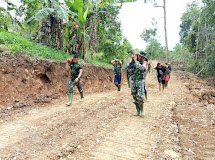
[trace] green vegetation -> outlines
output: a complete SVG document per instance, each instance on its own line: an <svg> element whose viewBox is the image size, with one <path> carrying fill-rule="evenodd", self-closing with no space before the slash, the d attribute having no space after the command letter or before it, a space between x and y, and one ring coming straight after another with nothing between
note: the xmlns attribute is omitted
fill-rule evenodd
<svg viewBox="0 0 215 160"><path fill-rule="evenodd" d="M0 29L5 31L0 31L0 41L1 47L10 49L11 53L25 53L37 57L62 61L68 58L73 54L78 54L81 59L100 65L111 67L109 63L112 60L117 58L125 62L130 56L133 49L130 43L126 38L122 36L121 25L117 18L121 7L115 3L125 3L137 0L113 1L114 0L101 1L77 0L64 0L63 2L58 0L21 0L21 6L18 7L12 3L12 0L5 1L7 8L0 7ZM214 12L215 8L215 1L207 0L202 0L203 5L199 6L199 3L195 2L188 4L187 9L181 18L180 33L181 40L169 54L171 61L176 61L184 65L187 70L193 72L202 77L215 76L215 16ZM148 45L145 50L148 54L150 59L163 59L165 56L165 48L158 42L156 23L155 19L152 19L152 26L144 29L141 37ZM144 0L144 2L156 2L156 0ZM10 13L11 10L16 13L14 18ZM25 16L24 20L20 17Z"/></svg>
<svg viewBox="0 0 215 160"><path fill-rule="evenodd" d="M215 23L215 15L213 14L215 9L215 1L203 0L203 6L198 6L198 3L194 2L190 4L188 4L187 9L183 14L181 18L181 24L180 26L181 30L179 34L181 38L180 41L181 43L176 45L175 49L170 55L171 60L179 62L184 65L187 70L193 72L202 77L215 76L215 27L214 29Z"/></svg>
<svg viewBox="0 0 215 160"><path fill-rule="evenodd" d="M0 30L0 49L7 50L15 54L28 54L28 55L44 59L51 59L57 61L64 61L72 57L73 56L63 51L54 49L52 47L48 47L44 45L35 42L31 42L31 41L19 36L12 33L9 33L2 30L1 32ZM92 63L98 66L105 66L109 68L113 68L113 67L110 63L104 62L101 61L96 59L92 59L89 57L87 57L87 62Z"/></svg>
<svg viewBox="0 0 215 160"><path fill-rule="evenodd" d="M150 59L164 59L166 55L165 54L165 47L162 46L160 42L157 41L159 40L152 38L151 38L150 42L147 46L145 50L147 54L148 54Z"/></svg>
<svg viewBox="0 0 215 160"><path fill-rule="evenodd" d="M98 66L104 66L109 68L113 68L113 65L109 63L105 62L95 59L89 59L91 58L88 59L87 57L87 62L94 64Z"/></svg>
<svg viewBox="0 0 215 160"><path fill-rule="evenodd" d="M144 29L141 35L140 34L141 39L145 41L148 44L145 50L145 51L148 55L150 59L164 59L165 57L165 49L157 39L157 29L156 27L157 23L154 18L153 18L151 22L152 28Z"/></svg>
<svg viewBox="0 0 215 160"><path fill-rule="evenodd" d="M14 34L3 31L1 31L0 34L0 44L4 44L0 46L2 47L7 45L11 52L12 53L22 54L21 53L32 55L31 56L47 59L52 59L58 61L62 61L72 57L68 54L63 51L57 50L50 47L44 46L46 45L39 44L35 42L31 42L31 41Z"/></svg>
<svg viewBox="0 0 215 160"><path fill-rule="evenodd" d="M66 0L62 1L56 0L21 0L21 6L18 8L13 4L11 0L6 0L7 8L0 8L0 28L15 34L31 40L32 42L26 40L22 38L18 38L17 36L10 34L13 38L6 38L5 33L1 33L1 43L7 43L12 52L23 53L27 53L33 56L57 60L60 61L65 59L71 54L77 54L86 61L96 62L101 61L109 63L111 60L116 58L124 60L129 56L132 50L132 47L129 41L123 37L120 28L120 23L117 18L120 8L116 3L123 3L120 1L111 1L113 0L103 1L75 0L74 1ZM97 60L93 59L87 58L88 52L94 54L102 53ZM16 11L16 17L12 17L8 11ZM43 49L48 47L42 46L43 45L50 47L49 49ZM20 17L24 15L25 16L24 20ZM43 44L41 45L34 46L35 44ZM14 41L17 41L21 43L15 43ZM128 1L127 0L122 2L124 3Z"/></svg>

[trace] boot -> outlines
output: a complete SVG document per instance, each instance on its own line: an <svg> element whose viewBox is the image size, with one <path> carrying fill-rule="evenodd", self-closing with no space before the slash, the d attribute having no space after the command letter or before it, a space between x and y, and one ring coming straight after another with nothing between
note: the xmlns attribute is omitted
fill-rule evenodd
<svg viewBox="0 0 215 160"><path fill-rule="evenodd" d="M84 101L83 90L80 94L81 96L81 100L79 101Z"/></svg>
<svg viewBox="0 0 215 160"><path fill-rule="evenodd" d="M136 106L136 108L137 112L133 115L135 116L139 116L140 112L139 104L135 104Z"/></svg>
<svg viewBox="0 0 215 160"><path fill-rule="evenodd" d="M140 116L144 116L144 107L143 103L138 105L140 105Z"/></svg>
<svg viewBox="0 0 215 160"><path fill-rule="evenodd" d="M119 84L118 86L118 91L122 90L121 89L121 86Z"/></svg>
<svg viewBox="0 0 215 160"><path fill-rule="evenodd" d="M69 94L69 102L65 104L68 106L70 106L72 103L73 98L73 94Z"/></svg>

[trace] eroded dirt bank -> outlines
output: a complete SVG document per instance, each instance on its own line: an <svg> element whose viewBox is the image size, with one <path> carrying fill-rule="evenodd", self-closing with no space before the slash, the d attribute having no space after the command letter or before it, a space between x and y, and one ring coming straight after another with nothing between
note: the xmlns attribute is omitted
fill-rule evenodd
<svg viewBox="0 0 215 160"><path fill-rule="evenodd" d="M56 61L38 59L21 55L9 55L11 54L3 55L1 52L0 57L0 109L13 106L15 107L33 105L36 103L47 103L54 99L66 94L67 90L67 84L68 78L67 74L65 70L65 63L61 62L54 62ZM100 67L90 64L83 64L84 68L84 72L82 77L84 92L101 92L107 90L112 90L113 70L108 68Z"/></svg>

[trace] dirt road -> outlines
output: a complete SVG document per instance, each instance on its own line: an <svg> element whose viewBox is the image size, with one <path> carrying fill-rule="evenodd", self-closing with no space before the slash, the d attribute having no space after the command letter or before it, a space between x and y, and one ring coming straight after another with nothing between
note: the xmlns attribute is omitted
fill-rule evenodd
<svg viewBox="0 0 215 160"><path fill-rule="evenodd" d="M155 72L151 72L147 77L146 84L149 96L149 101L144 103L145 109L145 117L134 117L135 108L132 102L132 98L126 84L124 84L120 93L113 91L85 95L85 102L79 102L79 95L75 95L74 102L71 107L65 107L67 98L55 100L52 105L45 107L37 107L26 110L19 110L14 114L2 120L0 127L0 160L11 159L37 159L41 160L50 159L77 159L83 160L96 159L100 160L129 159L207 159L214 159L215 155L214 145L215 139L214 113L210 113L214 110L214 104L206 104L200 101L192 94L186 86L184 80L178 79L178 73L172 73L171 80L169 86L164 92L159 92ZM201 109L201 113L196 111Z"/></svg>

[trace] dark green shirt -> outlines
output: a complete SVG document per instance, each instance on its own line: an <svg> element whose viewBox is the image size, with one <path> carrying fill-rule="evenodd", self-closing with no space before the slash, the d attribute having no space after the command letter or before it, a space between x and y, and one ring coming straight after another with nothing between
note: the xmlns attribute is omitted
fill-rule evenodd
<svg viewBox="0 0 215 160"><path fill-rule="evenodd" d="M72 63L70 64L71 74L71 80L74 81L77 77L78 79L79 72L80 74L80 69L82 69L82 65L78 63Z"/></svg>
<svg viewBox="0 0 215 160"><path fill-rule="evenodd" d="M114 64L114 73L116 76L120 76L121 74L121 65L117 64L119 65Z"/></svg>

